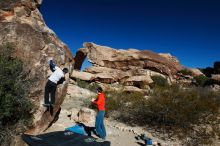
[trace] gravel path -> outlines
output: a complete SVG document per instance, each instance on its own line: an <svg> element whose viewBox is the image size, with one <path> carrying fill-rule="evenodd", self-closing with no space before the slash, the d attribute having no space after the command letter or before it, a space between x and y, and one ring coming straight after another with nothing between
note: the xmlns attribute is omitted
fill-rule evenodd
<svg viewBox="0 0 220 146"><path fill-rule="evenodd" d="M111 125L111 122L107 121L105 121L105 123L107 134L106 140L110 141L111 142L111 146L140 146L144 144L142 141L137 141L135 138L136 135L132 132L126 131L122 131L115 127L108 125ZM75 123L70 120L65 114L66 113L65 111L61 111L59 119L50 127L43 133L47 133L57 131L61 131L65 130L65 128L75 125Z"/></svg>

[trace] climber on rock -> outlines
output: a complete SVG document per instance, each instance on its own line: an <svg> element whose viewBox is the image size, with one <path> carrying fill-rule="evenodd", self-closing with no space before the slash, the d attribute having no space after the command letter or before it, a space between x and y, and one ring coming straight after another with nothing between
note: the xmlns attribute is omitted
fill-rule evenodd
<svg viewBox="0 0 220 146"><path fill-rule="evenodd" d="M68 69L64 67L62 71L59 67L57 67L52 59L53 58L50 58L48 59L51 71L53 72L48 79L48 80L45 87L44 102L43 106L44 105L46 107L53 107L55 103L55 96L57 85L58 84L60 84L64 82L65 80L65 74L68 73Z"/></svg>

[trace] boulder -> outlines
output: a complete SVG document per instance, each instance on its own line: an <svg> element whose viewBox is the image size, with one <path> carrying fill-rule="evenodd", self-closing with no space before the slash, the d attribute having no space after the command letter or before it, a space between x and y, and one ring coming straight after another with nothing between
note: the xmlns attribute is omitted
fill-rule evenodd
<svg viewBox="0 0 220 146"><path fill-rule="evenodd" d="M100 73L98 73L94 75L94 79L92 80L106 83L112 83L118 80L114 79L114 77L110 74Z"/></svg>
<svg viewBox="0 0 220 146"><path fill-rule="evenodd" d="M129 78L124 81L126 82L143 82L149 84L153 82L153 80L148 76L131 76L133 77L129 77Z"/></svg>
<svg viewBox="0 0 220 146"><path fill-rule="evenodd" d="M152 83L153 83L153 81L150 76L133 76L129 77L123 81L122 82L124 85L129 86L135 86L139 88L144 89L146 88L146 85L148 85Z"/></svg>
<svg viewBox="0 0 220 146"><path fill-rule="evenodd" d="M201 72L202 71L196 68L188 68L188 69L192 74L192 76L196 76L205 75Z"/></svg>
<svg viewBox="0 0 220 146"><path fill-rule="evenodd" d="M144 93L144 90L136 87L134 86L124 86L123 91L130 92L139 92Z"/></svg>
<svg viewBox="0 0 220 146"><path fill-rule="evenodd" d="M67 94L71 96L72 97L76 97L74 96L78 97L87 98L97 95L93 92L92 92L89 90L82 88L81 88L76 85L70 84L68 85Z"/></svg>
<svg viewBox="0 0 220 146"><path fill-rule="evenodd" d="M220 82L220 74L212 74L211 76L211 80L212 79L216 81Z"/></svg>
<svg viewBox="0 0 220 146"><path fill-rule="evenodd" d="M82 107L84 108L81 108L78 114L78 121L76 122L80 122L86 125L87 126L92 127L96 126L95 125L96 112L93 110L88 108Z"/></svg>
<svg viewBox="0 0 220 146"><path fill-rule="evenodd" d="M52 56L57 66L62 68L67 67L71 71L74 61L72 54L69 48L60 40L58 38L54 32L48 28L44 21L42 16L38 9L43 0L35 0L37 1L29 0L5 0L0 2L0 43L2 46L10 44L14 49L13 56L19 59L23 62L24 66L24 70L28 73L27 77L31 79L32 83L28 90L30 91L28 98L30 98L34 105L33 112L33 120L32 127L29 128L27 132L30 134L38 134L45 130L51 123L54 119L54 117L59 110L60 106L63 101L67 91L67 87L69 79L67 74L65 83L58 86L56 94L56 103L54 109L54 114L51 116L49 112L44 112L44 107L41 105L44 101L44 88L47 81L48 76L51 74L47 59Z"/></svg>
<svg viewBox="0 0 220 146"><path fill-rule="evenodd" d="M216 84L215 84L211 86L211 90L216 92L220 91L220 85Z"/></svg>
<svg viewBox="0 0 220 146"><path fill-rule="evenodd" d="M94 75L90 73L86 72L82 72L75 70L73 70L71 76L69 77L82 80L87 81L91 81L94 77Z"/></svg>

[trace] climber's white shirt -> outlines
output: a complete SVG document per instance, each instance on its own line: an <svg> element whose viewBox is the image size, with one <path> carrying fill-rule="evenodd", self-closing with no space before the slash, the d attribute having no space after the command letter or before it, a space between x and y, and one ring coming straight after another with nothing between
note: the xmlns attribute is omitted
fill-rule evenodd
<svg viewBox="0 0 220 146"><path fill-rule="evenodd" d="M55 66L55 70L49 78L49 80L57 84L58 81L63 77L64 77L64 73L63 72L59 67Z"/></svg>

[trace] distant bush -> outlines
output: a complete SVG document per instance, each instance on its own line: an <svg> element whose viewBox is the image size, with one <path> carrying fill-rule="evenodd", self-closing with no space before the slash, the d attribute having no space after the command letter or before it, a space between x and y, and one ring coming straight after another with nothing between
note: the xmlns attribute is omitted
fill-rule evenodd
<svg viewBox="0 0 220 146"><path fill-rule="evenodd" d="M204 86L209 79L209 78L203 75L201 75L194 77L194 78L198 86Z"/></svg>
<svg viewBox="0 0 220 146"><path fill-rule="evenodd" d="M157 75L151 77L153 81L153 86L167 86L168 84L167 79L164 78L164 77Z"/></svg>
<svg viewBox="0 0 220 146"><path fill-rule="evenodd" d="M84 88L94 92L96 92L96 90L98 86L98 84L96 83L89 83L89 82L78 79L76 80L77 86L78 86L82 88Z"/></svg>
<svg viewBox="0 0 220 146"><path fill-rule="evenodd" d="M5 46L0 46L0 132L0 145L9 145L12 135L16 135L18 132L22 132L31 120L30 110L32 109L32 105L30 101L26 98L25 97L27 96L28 92L27 93L28 87L27 82L23 81L25 80L25 76L23 72L23 66L21 61L15 58L11 57L12 52L14 47L10 44L6 44Z"/></svg>
<svg viewBox="0 0 220 146"><path fill-rule="evenodd" d="M192 72L186 69L182 69L184 70L181 70L177 73L181 73L183 75L192 75Z"/></svg>

